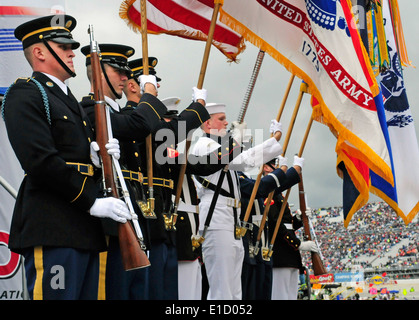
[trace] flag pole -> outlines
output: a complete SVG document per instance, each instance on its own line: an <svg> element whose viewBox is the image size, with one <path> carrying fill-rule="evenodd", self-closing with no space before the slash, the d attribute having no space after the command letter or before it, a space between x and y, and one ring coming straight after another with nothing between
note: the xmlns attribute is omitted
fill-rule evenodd
<svg viewBox="0 0 419 320"><path fill-rule="evenodd" d="M150 133L146 138L147 169L148 189L149 192L147 202L147 209L143 208L148 212L148 216L155 217L154 209L154 205L155 197L154 199L153 176L153 165L152 142L152 136ZM141 16L141 24L142 46L143 70L143 75L149 75L148 50L147 25L147 13L146 9L147 5L147 0L141 0L140 4Z"/></svg>
<svg viewBox="0 0 419 320"><path fill-rule="evenodd" d="M221 7L223 0L214 0L214 8L213 12L210 26L208 34L202 62L197 86L198 89L202 89L206 71L208 63L210 52L213 36L215 31L216 23L220 7Z"/></svg>
<svg viewBox="0 0 419 320"><path fill-rule="evenodd" d="M254 67L248 87L242 104L242 108L240 110L237 122L242 123L244 120L244 118L247 111L248 107L255 85L265 54L265 52L261 50L259 50Z"/></svg>
<svg viewBox="0 0 419 320"><path fill-rule="evenodd" d="M276 237L278 233L280 224L287 204L290 193L291 189L290 187L287 191L286 195L283 200L278 218L275 227L269 247L270 248L263 248L262 251L262 258L269 261L273 253L273 247ZM312 116L311 114L309 121L298 155L298 157L301 157L303 153L309 133L310 132L313 120ZM271 197L265 207L265 211L269 211Z"/></svg>
<svg viewBox="0 0 419 320"><path fill-rule="evenodd" d="M210 51L215 30L219 10L222 4L222 0L214 0L214 8L211 21L204 52L200 71L197 86L198 89L202 89L204 81L206 71L209 59ZM184 177L186 170L188 153L191 145L191 134L188 133L187 138L185 144L185 150L183 156L178 178L176 191L174 203L171 214L172 227L173 229L176 222L177 215L177 211L183 184Z"/></svg>
<svg viewBox="0 0 419 320"><path fill-rule="evenodd" d="M266 204L265 206L263 215L259 229L257 239L255 246L255 253L257 254L258 250L258 246L261 238L261 234L264 228L269 210L272 198L273 198L274 192L271 192L266 200ZM299 96L296 103L296 108L300 106L304 92L306 92L307 88L307 84L303 82L300 87L300 91ZM284 148L283 155L284 157L286 151L287 145L286 146L284 142Z"/></svg>
<svg viewBox="0 0 419 320"><path fill-rule="evenodd" d="M262 177L263 171L263 164L262 164L255 182L246 210L244 217L241 223L240 234L243 238L249 226L247 222L250 216L251 211L256 195ZM277 121L280 121L283 112L285 107L286 102L288 98L292 84L294 80L295 76L292 74L290 78L282 101L276 118ZM273 135L271 133L271 138ZM284 142L284 146L286 145Z"/></svg>

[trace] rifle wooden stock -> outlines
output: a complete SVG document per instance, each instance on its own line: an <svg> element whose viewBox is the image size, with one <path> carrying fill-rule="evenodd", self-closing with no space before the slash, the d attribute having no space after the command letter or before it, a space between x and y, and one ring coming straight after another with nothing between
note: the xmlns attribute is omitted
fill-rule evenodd
<svg viewBox="0 0 419 320"><path fill-rule="evenodd" d="M106 196L119 197L114 175L111 156L109 155L105 146L109 139L108 134L106 111L106 104L104 98L103 88L101 78L101 70L99 58L98 49L92 51L92 42L91 44L91 54L92 78L95 102L95 121L96 141L100 148L99 152L102 162L103 179ZM140 243L130 222L126 223L118 223L118 231L119 241L123 264L126 271L145 267L151 265L145 253L141 248ZM89 33L93 31L89 28ZM91 33L91 40L93 38Z"/></svg>
<svg viewBox="0 0 419 320"><path fill-rule="evenodd" d="M300 210L302 214L302 218L304 229L305 238L308 240L312 240L311 235L309 221L305 211L306 211L306 205L304 189L302 176L300 173L299 192L299 196ZM324 266L321 258L319 253L315 252L311 252L312 264L314 275L318 276L319 275L328 274Z"/></svg>

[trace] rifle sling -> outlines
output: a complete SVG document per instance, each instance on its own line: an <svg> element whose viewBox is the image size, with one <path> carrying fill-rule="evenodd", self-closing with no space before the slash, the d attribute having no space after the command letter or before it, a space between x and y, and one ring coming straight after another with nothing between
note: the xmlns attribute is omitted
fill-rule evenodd
<svg viewBox="0 0 419 320"><path fill-rule="evenodd" d="M196 180L203 185L204 188L207 188L215 192L217 188L217 186L208 180L200 176L195 175ZM223 189L220 187L219 193L224 196L226 197L230 197L230 193ZM220 178L221 177L222 174L220 174ZM217 184L219 183L220 179L219 180Z"/></svg>

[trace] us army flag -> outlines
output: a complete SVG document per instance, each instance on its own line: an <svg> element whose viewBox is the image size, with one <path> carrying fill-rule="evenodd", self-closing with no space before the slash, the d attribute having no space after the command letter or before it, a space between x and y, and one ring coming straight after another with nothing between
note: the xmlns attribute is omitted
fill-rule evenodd
<svg viewBox="0 0 419 320"><path fill-rule="evenodd" d="M317 99L318 103L313 112L315 119L327 124L337 138L336 153L342 159L349 170L356 171L352 161L346 161L345 152L359 159L391 185L394 183L390 156L377 112L375 99L380 98L380 89L373 75L369 61L353 20L350 4L346 1L325 1L303 0L288 1L278 0L256 0L244 2L240 0L225 0L220 12L220 20L282 64L291 72L306 82L312 95ZM359 183L366 183L360 179Z"/></svg>

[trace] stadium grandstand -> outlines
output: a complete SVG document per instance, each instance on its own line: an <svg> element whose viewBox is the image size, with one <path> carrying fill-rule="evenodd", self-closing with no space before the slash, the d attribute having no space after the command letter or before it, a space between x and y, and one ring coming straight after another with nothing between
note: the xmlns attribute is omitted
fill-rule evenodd
<svg viewBox="0 0 419 320"><path fill-rule="evenodd" d="M414 218L407 226L400 217L396 215L393 209L384 202L375 202L366 205L354 215L347 229L343 223L343 212L341 207L333 207L314 209L311 217L311 221L315 231L316 239L321 250L324 265L331 276L323 283L323 287L332 286L337 284L341 287L353 288L363 286L361 291L366 292L372 287L378 287L378 296L382 297L380 293L380 288L387 288L405 282L405 287L414 291L410 284L419 285L419 259L418 248L419 240L418 217ZM312 275L311 264L310 254L303 254L303 263ZM340 275L351 275L355 278L350 280L346 279L340 284L338 280ZM304 236L301 228L298 232L300 239ZM393 290L400 294L399 290Z"/></svg>

